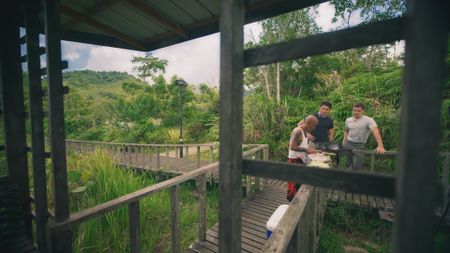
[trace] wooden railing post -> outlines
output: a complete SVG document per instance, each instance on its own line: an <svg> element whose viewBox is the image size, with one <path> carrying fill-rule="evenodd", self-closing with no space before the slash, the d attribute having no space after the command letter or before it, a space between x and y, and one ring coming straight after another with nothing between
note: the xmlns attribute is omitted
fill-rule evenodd
<svg viewBox="0 0 450 253"><path fill-rule="evenodd" d="M156 158L157 160L157 169L160 169L160 146L157 146Z"/></svg>
<svg viewBox="0 0 450 253"><path fill-rule="evenodd" d="M262 190L262 186L261 181L262 178L258 177L255 177L255 189L259 191ZM255 160L261 160L262 154L262 150L260 150L256 152L255 156Z"/></svg>
<svg viewBox="0 0 450 253"><path fill-rule="evenodd" d="M263 151L263 155L262 159L266 161L269 160L269 145L266 145L266 146ZM268 178L264 178L263 181L263 185L267 185L268 183Z"/></svg>
<svg viewBox="0 0 450 253"><path fill-rule="evenodd" d="M170 207L171 217L171 239L172 245L171 243L173 253L180 253L180 240L179 219L179 186L178 184L176 185L171 187L170 194L170 203L171 209Z"/></svg>
<svg viewBox="0 0 450 253"><path fill-rule="evenodd" d="M246 198L250 198L251 194L252 194L252 190L250 189L252 188L251 183L251 176L247 175L245 176L246 192Z"/></svg>
<svg viewBox="0 0 450 253"><path fill-rule="evenodd" d="M212 144L210 147L209 156L209 160L211 164L213 161L213 154L214 150L213 152L214 147Z"/></svg>
<svg viewBox="0 0 450 253"><path fill-rule="evenodd" d="M130 252L133 253L139 253L140 251L140 218L139 205L139 201L134 201L136 202L133 202L128 205L129 221L129 225L130 247Z"/></svg>
<svg viewBox="0 0 450 253"><path fill-rule="evenodd" d="M206 176L207 175L203 174L202 175L198 177L198 186L199 206L199 241L205 241L206 239Z"/></svg>
<svg viewBox="0 0 450 253"><path fill-rule="evenodd" d="M197 149L197 168L200 168L200 147L198 144Z"/></svg>
<svg viewBox="0 0 450 253"><path fill-rule="evenodd" d="M186 149L184 154L184 158L187 160L189 160L189 146L186 146L185 149Z"/></svg>

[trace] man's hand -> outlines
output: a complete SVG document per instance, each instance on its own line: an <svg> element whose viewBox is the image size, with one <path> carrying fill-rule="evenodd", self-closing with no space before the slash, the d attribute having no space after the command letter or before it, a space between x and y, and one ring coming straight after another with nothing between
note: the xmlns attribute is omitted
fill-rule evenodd
<svg viewBox="0 0 450 253"><path fill-rule="evenodd" d="M313 141L315 140L315 137L309 133L307 133L307 136L308 140Z"/></svg>
<svg viewBox="0 0 450 253"><path fill-rule="evenodd" d="M308 154L312 154L319 153L317 152L319 151L314 148L308 148L307 152Z"/></svg>
<svg viewBox="0 0 450 253"><path fill-rule="evenodd" d="M376 146L378 147L374 150L379 154L384 154L385 152L384 146Z"/></svg>

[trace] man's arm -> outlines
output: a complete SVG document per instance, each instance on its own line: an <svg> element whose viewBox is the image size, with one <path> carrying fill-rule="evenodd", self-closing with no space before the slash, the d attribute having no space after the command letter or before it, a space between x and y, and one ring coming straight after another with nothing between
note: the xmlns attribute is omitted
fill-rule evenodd
<svg viewBox="0 0 450 253"><path fill-rule="evenodd" d="M346 127L344 130L344 134L342 143L345 144L347 143L347 141L348 131L349 131Z"/></svg>
<svg viewBox="0 0 450 253"><path fill-rule="evenodd" d="M385 151L381 135L377 126L375 126L371 128L371 131L373 135L376 140L378 145L376 149L374 149L378 152L376 153L383 154Z"/></svg>
<svg viewBox="0 0 450 253"><path fill-rule="evenodd" d="M298 131L295 129L294 129L291 134L291 136L289 145L289 149L295 151L307 151L303 148L299 147L299 143L295 140L299 140L300 144L302 142L303 138L303 137L300 131Z"/></svg>
<svg viewBox="0 0 450 253"><path fill-rule="evenodd" d="M328 130L328 135L329 141L331 144L334 140L334 128L332 128Z"/></svg>
<svg viewBox="0 0 450 253"><path fill-rule="evenodd" d="M292 130L294 131L291 133L291 137L289 146L290 150L302 152L312 153L316 153L317 152L315 149L307 148L303 148L299 146L299 142L300 144L303 140L303 136L301 132L301 131ZM297 144L296 140L300 140L299 141Z"/></svg>

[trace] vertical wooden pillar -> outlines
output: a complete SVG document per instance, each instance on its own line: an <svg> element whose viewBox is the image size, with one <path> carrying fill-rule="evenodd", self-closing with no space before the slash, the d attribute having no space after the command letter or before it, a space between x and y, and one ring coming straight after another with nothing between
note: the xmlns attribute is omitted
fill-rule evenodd
<svg viewBox="0 0 450 253"><path fill-rule="evenodd" d="M32 154L32 158L34 185L34 191L36 219L36 229L38 249L42 252L48 252L49 250L47 243L48 233L46 225L48 221L47 188L45 158L45 142L44 137L43 114L42 87L41 83L40 64L39 36L38 25L38 17L40 10L39 1L26 0L26 27L27 61L29 81L29 96L31 128Z"/></svg>
<svg viewBox="0 0 450 253"><path fill-rule="evenodd" d="M398 161L399 171L396 192L396 221L394 227L394 252L431 252L433 248L433 212L438 195L436 180L439 137L442 94L444 82L444 60L447 43L447 35L446 2L442 0L432 0L428 1L410 0L408 4L408 16L406 30L406 59L402 91L401 134Z"/></svg>
<svg viewBox="0 0 450 253"><path fill-rule="evenodd" d="M7 171L11 182L19 188L20 202L23 211L26 230L28 236L32 236L28 170L25 128L25 119L24 102L20 56L19 27L19 19L20 15L19 10L20 1L12 1L7 7L3 6L0 11L0 29L2 33L0 41L0 91L2 106L1 112L4 123L4 134L6 162Z"/></svg>
<svg viewBox="0 0 450 253"><path fill-rule="evenodd" d="M179 185L175 185L170 188L170 205L171 227L171 241L172 253L179 253L181 252L180 243L181 242L180 238L181 232L180 234L179 219Z"/></svg>
<svg viewBox="0 0 450 253"><path fill-rule="evenodd" d="M60 24L59 1L55 0L44 0L44 10L47 56L48 95L49 103L49 138L52 163L54 196L55 206L55 219L57 223L66 220L69 216L69 205L67 177L65 139L64 124L63 89L62 83L61 60ZM72 234L70 229L52 235L52 244L54 252L72 252L71 248Z"/></svg>
<svg viewBox="0 0 450 253"><path fill-rule="evenodd" d="M219 228L219 251L225 253L230 253L241 252L241 185L242 163L242 130L243 78L243 30L245 10L244 1L238 0L223 0L221 3L220 24L221 40L220 59L221 63L220 68L220 145L219 152L220 156L219 163L220 197Z"/></svg>

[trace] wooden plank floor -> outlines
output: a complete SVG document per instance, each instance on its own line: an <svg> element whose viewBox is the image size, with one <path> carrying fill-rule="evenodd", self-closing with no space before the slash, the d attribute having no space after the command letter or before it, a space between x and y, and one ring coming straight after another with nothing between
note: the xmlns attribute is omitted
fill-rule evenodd
<svg viewBox="0 0 450 253"><path fill-rule="evenodd" d="M362 208L367 210L376 209L386 211L393 211L395 208L395 201L392 199L379 197L357 193L350 193L343 191L332 189L328 195L328 201L342 203L352 206Z"/></svg>
<svg viewBox="0 0 450 253"><path fill-rule="evenodd" d="M266 241L266 223L277 207L283 204L288 204L286 197L286 183L281 181L269 180L269 184L265 186L263 191L256 193L249 198L243 201L242 205L241 236L241 246L242 252L261 252L261 250ZM193 243L187 251L192 252L218 252L219 237L218 234L218 223L207 231L206 241L197 241Z"/></svg>

